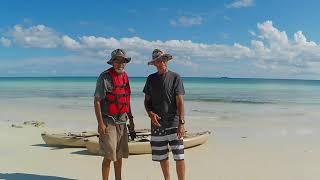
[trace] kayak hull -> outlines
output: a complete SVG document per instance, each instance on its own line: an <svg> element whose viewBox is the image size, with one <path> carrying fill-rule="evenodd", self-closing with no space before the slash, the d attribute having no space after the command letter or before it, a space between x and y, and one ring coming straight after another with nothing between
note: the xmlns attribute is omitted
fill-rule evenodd
<svg viewBox="0 0 320 180"><path fill-rule="evenodd" d="M42 133L41 136L45 143L50 146L56 146L75 147L86 147L86 143L85 140L87 137L94 136L98 136L98 134L93 132L92 133L86 132L84 132L80 134L72 134L62 133L56 134Z"/></svg>
<svg viewBox="0 0 320 180"><path fill-rule="evenodd" d="M193 134L187 134L185 138L184 139L184 145L185 149L191 148L205 143L208 139L210 132L206 131L204 132ZM129 154L151 154L152 149L151 148L150 141L140 142L135 142L137 141L133 142L128 142L129 148ZM96 137L91 137L87 139L86 140L86 147L88 151L92 154L99 155L103 155L100 151L99 139Z"/></svg>

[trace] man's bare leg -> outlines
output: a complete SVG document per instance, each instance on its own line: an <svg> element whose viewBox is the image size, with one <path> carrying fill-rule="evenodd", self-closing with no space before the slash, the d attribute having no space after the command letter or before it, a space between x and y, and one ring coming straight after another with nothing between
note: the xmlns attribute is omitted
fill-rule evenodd
<svg viewBox="0 0 320 180"><path fill-rule="evenodd" d="M103 180L108 180L109 175L110 167L111 160L110 160L106 158L105 157L102 163L102 176Z"/></svg>
<svg viewBox="0 0 320 180"><path fill-rule="evenodd" d="M176 161L176 169L178 177L178 180L185 180L185 161L183 160L180 160Z"/></svg>
<svg viewBox="0 0 320 180"><path fill-rule="evenodd" d="M170 180L170 176L169 165L169 160L164 160L160 161L161 166L164 178L166 179L164 180Z"/></svg>
<svg viewBox="0 0 320 180"><path fill-rule="evenodd" d="M122 178L121 177L122 163L122 159L118 159L120 160L114 162L115 179L117 180L121 180Z"/></svg>

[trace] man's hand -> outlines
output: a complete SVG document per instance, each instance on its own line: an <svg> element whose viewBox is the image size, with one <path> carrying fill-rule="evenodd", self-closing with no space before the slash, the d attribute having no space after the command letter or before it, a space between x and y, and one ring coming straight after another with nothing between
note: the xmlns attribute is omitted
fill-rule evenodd
<svg viewBox="0 0 320 180"><path fill-rule="evenodd" d="M161 126L159 122L161 118L161 117L157 115L157 114L152 112L151 110L149 113L148 111L148 114L150 118L152 123L156 126L160 127Z"/></svg>
<svg viewBox="0 0 320 180"><path fill-rule="evenodd" d="M102 122L98 124L98 133L101 135L103 135L107 133L107 126L105 125L106 124Z"/></svg>
<svg viewBox="0 0 320 180"><path fill-rule="evenodd" d="M183 139L183 138L185 135L185 129L183 124L179 124L178 127L177 133L178 139Z"/></svg>
<svg viewBox="0 0 320 180"><path fill-rule="evenodd" d="M135 125L132 118L131 120L130 118L128 129L129 127L129 132L131 132L135 131Z"/></svg>

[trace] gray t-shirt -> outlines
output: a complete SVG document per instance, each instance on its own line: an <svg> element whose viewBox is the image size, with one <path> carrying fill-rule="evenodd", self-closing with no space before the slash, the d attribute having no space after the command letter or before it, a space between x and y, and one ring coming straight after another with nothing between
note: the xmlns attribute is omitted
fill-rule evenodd
<svg viewBox="0 0 320 180"><path fill-rule="evenodd" d="M119 116L109 116L108 113L108 107L110 102L109 102L104 98L106 98L106 93L108 92L112 92L113 88L114 90L113 79L107 70L103 72L102 72L98 78L97 80L95 92L94 96L99 98L101 100L105 99L104 100L103 102L102 100L101 109L103 118L106 123L110 123L125 124L127 119L127 113L120 114Z"/></svg>
<svg viewBox="0 0 320 180"><path fill-rule="evenodd" d="M179 74L171 71L166 72L168 73L161 74L155 73L148 76L143 92L147 95L151 96L152 107L152 111L157 114L161 117L160 124L164 127L177 127L179 122L179 118L178 113L176 102L176 95L184 95L185 93L183 82Z"/></svg>

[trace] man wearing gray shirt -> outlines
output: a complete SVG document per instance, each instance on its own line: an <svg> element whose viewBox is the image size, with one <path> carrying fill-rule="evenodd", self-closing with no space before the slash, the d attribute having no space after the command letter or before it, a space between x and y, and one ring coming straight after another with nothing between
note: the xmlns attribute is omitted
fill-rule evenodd
<svg viewBox="0 0 320 180"><path fill-rule="evenodd" d="M126 56L126 53L121 49L116 49L111 54L111 58L107 63L113 67L101 73L97 81L94 100L96 117L97 117L98 125L100 152L103 154L104 158L102 165L102 174L103 180L107 180L109 175L111 161L114 161L115 177L116 180L121 180L122 158L128 158L129 151L128 148L128 138L126 122L129 118L130 132L134 132L134 127L133 118L130 105L130 97L131 93L128 76L124 69L126 64L130 62L131 58Z"/></svg>
<svg viewBox="0 0 320 180"><path fill-rule="evenodd" d="M183 138L185 134L184 122L184 96L185 92L182 80L178 74L169 70L167 66L168 61L172 59L171 55L158 49L155 49L152 54L152 60L147 64L153 65L157 68L157 72L148 76L143 92L145 93L145 98L144 102L145 108L151 120L151 136L152 158L153 161L159 161L161 165L162 170L165 180L170 180L169 167L168 154L169 152L168 143L171 147L174 159L176 162L176 167L178 178L180 180L185 180L185 170L184 151Z"/></svg>

